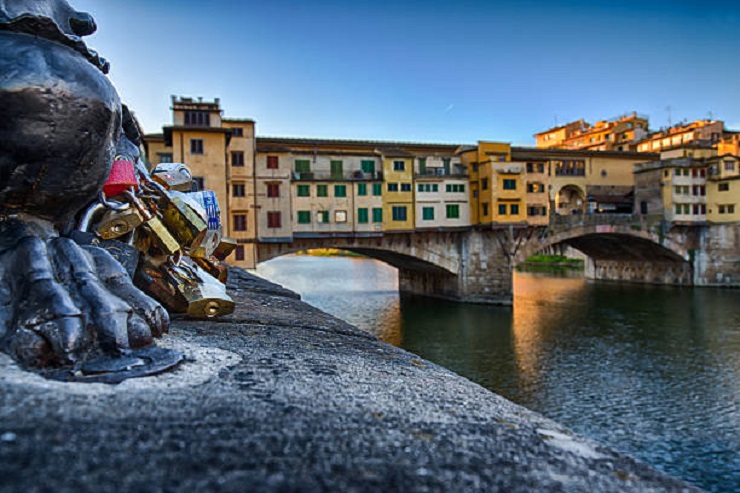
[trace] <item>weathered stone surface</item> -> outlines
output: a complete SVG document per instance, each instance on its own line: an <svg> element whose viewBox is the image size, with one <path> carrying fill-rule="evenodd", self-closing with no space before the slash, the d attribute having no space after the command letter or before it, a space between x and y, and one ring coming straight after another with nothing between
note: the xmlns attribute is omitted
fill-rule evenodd
<svg viewBox="0 0 740 493"><path fill-rule="evenodd" d="M572 432L553 422L508 401L455 374L377 339L300 302L295 295L240 273L233 278L234 295L241 308L227 320L206 323L178 320L161 344L187 352L189 361L170 374L125 381L119 385L59 383L19 370L7 356L0 360L0 491L589 491L691 491L696 489Z"/></svg>

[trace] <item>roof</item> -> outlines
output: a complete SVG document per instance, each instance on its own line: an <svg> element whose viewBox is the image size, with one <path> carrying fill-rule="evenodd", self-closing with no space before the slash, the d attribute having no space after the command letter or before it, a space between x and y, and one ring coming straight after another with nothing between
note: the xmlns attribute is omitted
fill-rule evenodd
<svg viewBox="0 0 740 493"><path fill-rule="evenodd" d="M622 158L625 159L644 159L645 161L654 160L659 157L659 153L650 153L630 151L600 151L580 149L560 149L527 147L511 147L512 161L533 160L540 160L549 158L596 157Z"/></svg>
<svg viewBox="0 0 740 493"><path fill-rule="evenodd" d="M222 122L235 123L254 123L256 122L252 119L246 118L224 118L226 117L222 118Z"/></svg>

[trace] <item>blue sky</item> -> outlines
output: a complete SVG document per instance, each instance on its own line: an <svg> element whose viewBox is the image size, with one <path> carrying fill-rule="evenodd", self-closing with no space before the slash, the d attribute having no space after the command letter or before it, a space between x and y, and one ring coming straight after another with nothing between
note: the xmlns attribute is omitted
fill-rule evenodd
<svg viewBox="0 0 740 493"><path fill-rule="evenodd" d="M740 1L602 1L593 0L445 1L325 0L309 1L69 0L78 9L94 14L99 31L85 41L112 62L111 76L125 102L131 106L147 132L155 132L170 121L170 94L221 99L226 116L256 119L258 135L466 143L487 139L531 145L534 133L560 123L583 118L592 121L634 111L649 115L652 129L682 120L712 117L724 120L730 129L740 127Z"/></svg>

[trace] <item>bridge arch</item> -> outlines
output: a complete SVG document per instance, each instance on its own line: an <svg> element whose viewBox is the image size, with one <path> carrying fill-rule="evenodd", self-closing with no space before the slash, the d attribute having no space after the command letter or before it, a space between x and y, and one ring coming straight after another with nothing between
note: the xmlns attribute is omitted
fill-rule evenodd
<svg viewBox="0 0 740 493"><path fill-rule="evenodd" d="M258 262L263 262L283 255L294 254L300 251L321 248L333 248L358 253L391 265L399 270L448 276L457 276L459 269L459 257L455 246L457 239L440 235L432 240L421 238L417 235L387 235L383 237L371 238L322 238L312 239L294 238L291 243L260 243L257 247Z"/></svg>

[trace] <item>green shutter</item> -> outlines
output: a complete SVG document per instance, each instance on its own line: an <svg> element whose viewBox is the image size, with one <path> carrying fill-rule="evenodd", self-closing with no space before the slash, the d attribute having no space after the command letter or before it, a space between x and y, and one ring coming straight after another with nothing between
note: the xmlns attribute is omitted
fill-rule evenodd
<svg viewBox="0 0 740 493"><path fill-rule="evenodd" d="M375 162L372 160L362 160L361 163L361 168L364 173L374 173L375 171Z"/></svg>
<svg viewBox="0 0 740 493"><path fill-rule="evenodd" d="M434 220L434 208L432 207L424 207L422 211L423 213L423 220Z"/></svg>
<svg viewBox="0 0 740 493"><path fill-rule="evenodd" d="M297 185L297 196L302 197L309 197L310 195L310 185Z"/></svg>
<svg viewBox="0 0 740 493"><path fill-rule="evenodd" d="M374 183L372 187L373 189L373 195L376 196L381 196L382 194L382 183Z"/></svg>
<svg viewBox="0 0 740 493"><path fill-rule="evenodd" d="M295 171L299 173L307 173L311 171L310 162L309 160L295 160Z"/></svg>
<svg viewBox="0 0 740 493"><path fill-rule="evenodd" d="M374 223L378 223L382 222L383 211L382 208L374 208L372 209L373 221Z"/></svg>
<svg viewBox="0 0 740 493"><path fill-rule="evenodd" d="M334 196L337 197L346 197L346 186L344 185L335 185L334 188Z"/></svg>
<svg viewBox="0 0 740 493"><path fill-rule="evenodd" d="M358 223L364 224L368 223L369 219L368 210L367 208L358 208Z"/></svg>
<svg viewBox="0 0 740 493"><path fill-rule="evenodd" d="M317 185L317 197L327 197L328 195L328 186L326 185Z"/></svg>
<svg viewBox="0 0 740 493"><path fill-rule="evenodd" d="M422 174L426 174L426 158L419 158L419 173Z"/></svg>
<svg viewBox="0 0 740 493"><path fill-rule="evenodd" d="M298 211L297 214L297 220L299 224L307 224L311 222L311 212L309 211Z"/></svg>
<svg viewBox="0 0 740 493"><path fill-rule="evenodd" d="M518 215L519 213L519 205L517 204L512 204L511 206L510 204L510 209L511 215Z"/></svg>
<svg viewBox="0 0 740 493"><path fill-rule="evenodd" d="M500 204L498 207L498 214L501 215L506 215L506 205L504 204Z"/></svg>
<svg viewBox="0 0 740 493"><path fill-rule="evenodd" d="M343 162L340 160L333 160L330 162L331 170L331 175L332 179L343 179Z"/></svg>
<svg viewBox="0 0 740 493"><path fill-rule="evenodd" d="M448 219L455 219L459 218L459 205L457 204L447 204L446 207L446 215Z"/></svg>
<svg viewBox="0 0 740 493"><path fill-rule="evenodd" d="M363 183L359 183L357 186L357 195L360 196L366 196L367 194L367 184Z"/></svg>

